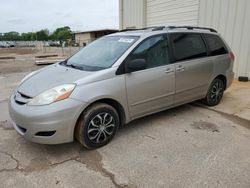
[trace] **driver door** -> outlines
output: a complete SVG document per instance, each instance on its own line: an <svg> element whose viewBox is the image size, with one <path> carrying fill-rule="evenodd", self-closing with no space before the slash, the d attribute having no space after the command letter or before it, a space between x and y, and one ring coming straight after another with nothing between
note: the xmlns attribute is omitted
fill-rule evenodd
<svg viewBox="0 0 250 188"><path fill-rule="evenodd" d="M144 59L146 62L146 69L126 74L125 76L127 92L127 97L130 114L132 118L135 118L158 111L167 107L173 105L174 96L175 90L175 68L173 64L170 64L169 55L169 47L167 39L167 35L156 35L158 36L151 37L147 39L138 46L129 56L128 61L131 61L137 59Z"/></svg>

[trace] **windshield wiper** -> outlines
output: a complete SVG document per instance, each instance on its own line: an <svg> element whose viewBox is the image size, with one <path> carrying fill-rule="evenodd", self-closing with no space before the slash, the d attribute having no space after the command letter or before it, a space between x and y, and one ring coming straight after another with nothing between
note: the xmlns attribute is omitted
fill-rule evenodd
<svg viewBox="0 0 250 188"><path fill-rule="evenodd" d="M78 65L80 66L73 64L68 64L68 61L66 60L62 62L61 61L60 65L73 68L76 69L87 71L99 71L105 69L105 67L90 66L84 65Z"/></svg>
<svg viewBox="0 0 250 188"><path fill-rule="evenodd" d="M59 64L65 66L67 66L67 61L68 63L67 59L65 60L60 62Z"/></svg>
<svg viewBox="0 0 250 188"><path fill-rule="evenodd" d="M68 64L66 65L75 69L84 70L85 70L83 66L79 66L72 64Z"/></svg>
<svg viewBox="0 0 250 188"><path fill-rule="evenodd" d="M68 61L66 60L62 62L61 61L61 65L68 67L69 67L76 69L83 70L85 69L81 66L79 66L72 64L68 64Z"/></svg>

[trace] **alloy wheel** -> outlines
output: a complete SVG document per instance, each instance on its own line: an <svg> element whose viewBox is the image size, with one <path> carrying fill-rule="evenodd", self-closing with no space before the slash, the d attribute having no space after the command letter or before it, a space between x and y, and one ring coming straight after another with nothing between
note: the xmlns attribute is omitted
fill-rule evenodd
<svg viewBox="0 0 250 188"><path fill-rule="evenodd" d="M89 139L92 143L99 144L103 143L110 138L113 134L115 130L115 123L114 118L110 113L104 112L106 113L100 113L93 117L90 122L88 126L87 133L87 135Z"/></svg>
<svg viewBox="0 0 250 188"><path fill-rule="evenodd" d="M224 86L222 81L219 81L215 82L211 89L211 93L210 98L213 103L218 103L221 99L223 95L224 90Z"/></svg>

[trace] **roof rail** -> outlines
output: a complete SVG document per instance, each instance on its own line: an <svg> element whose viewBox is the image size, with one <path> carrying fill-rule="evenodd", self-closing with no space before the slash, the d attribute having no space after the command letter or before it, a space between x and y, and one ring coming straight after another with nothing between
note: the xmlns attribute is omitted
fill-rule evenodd
<svg viewBox="0 0 250 188"><path fill-rule="evenodd" d="M139 28L131 28L120 30L120 32L132 31L143 30L147 30L151 29L151 31L155 31L162 30L167 27L163 26L151 26L153 27Z"/></svg>
<svg viewBox="0 0 250 188"><path fill-rule="evenodd" d="M153 31L157 31L162 30L166 28L166 26L155 26L157 27L153 27L152 30Z"/></svg>
<svg viewBox="0 0 250 188"><path fill-rule="evenodd" d="M208 30L211 32L213 32L217 33L217 31L215 29L203 27L188 26L168 26L167 28L171 29L184 28L188 29L189 30L197 29Z"/></svg>
<svg viewBox="0 0 250 188"><path fill-rule="evenodd" d="M150 29L148 28L128 28L126 29L120 30L120 32L132 31L143 30Z"/></svg>
<svg viewBox="0 0 250 188"><path fill-rule="evenodd" d="M143 30L147 30L151 29L151 31L157 31L167 29L176 29L181 28L191 30L197 29L206 30L210 30L208 31L217 33L217 31L215 29L203 27L187 26L154 26L152 27L140 28L136 29L138 28L125 29L120 31L121 32L130 31Z"/></svg>

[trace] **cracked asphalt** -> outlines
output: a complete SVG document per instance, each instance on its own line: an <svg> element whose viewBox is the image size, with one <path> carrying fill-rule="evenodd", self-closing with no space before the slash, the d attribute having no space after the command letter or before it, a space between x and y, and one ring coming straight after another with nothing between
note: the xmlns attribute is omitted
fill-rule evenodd
<svg viewBox="0 0 250 188"><path fill-rule="evenodd" d="M0 187L23 187L27 188L34 187L137 187L189 187L250 188L250 122L234 116L224 114L197 104L188 104L137 120L122 128L110 144L97 150L87 151L76 142L67 144L50 146L32 143L19 136L13 128L8 113L8 97L11 91L26 73L14 73L16 74L0 75Z"/></svg>

